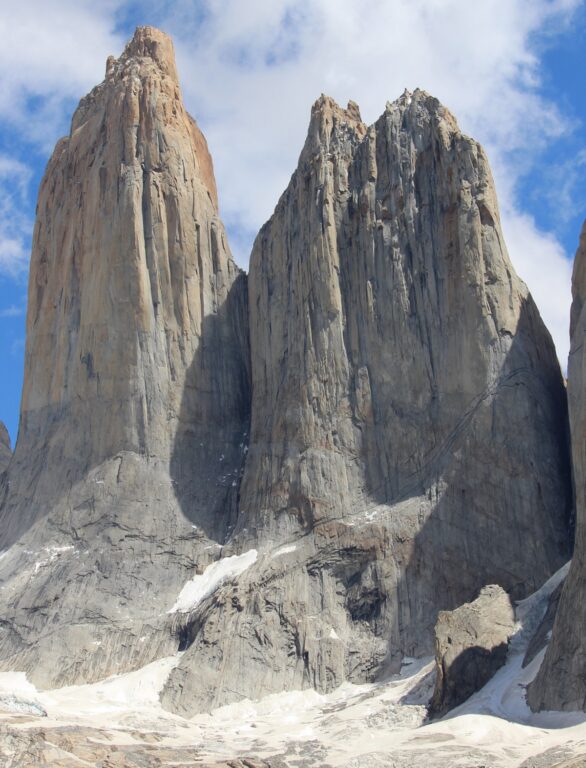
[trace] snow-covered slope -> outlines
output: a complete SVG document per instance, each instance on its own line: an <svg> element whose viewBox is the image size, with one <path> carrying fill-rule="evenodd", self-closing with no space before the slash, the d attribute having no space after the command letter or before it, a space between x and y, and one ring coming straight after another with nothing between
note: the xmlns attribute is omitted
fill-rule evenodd
<svg viewBox="0 0 586 768"><path fill-rule="evenodd" d="M486 687L442 720L426 723L426 707L433 685L433 663L431 659L405 659L401 673L380 684L356 686L346 683L326 697L311 690L271 695L255 703L247 700L186 720L161 709L158 695L180 655L157 661L138 671L95 684L38 692L21 673L0 674L0 733L0 756L8 768L29 764L54 766L101 765L114 755L128 761L114 764L136 765L149 758L148 765L197 764L221 766L238 759L248 759L255 766L338 766L346 768L389 766L396 768L462 766L468 768L543 768L559 766L581 754L586 761L586 714L532 713L525 702L525 687L538 671L543 652L525 669L521 668L525 649L545 610L549 596L567 569L560 571L535 594L517 606L518 631L511 645L508 661ZM33 754L39 763L22 762ZM34 716L44 710L47 717ZM17 702L27 702L28 709Z"/></svg>

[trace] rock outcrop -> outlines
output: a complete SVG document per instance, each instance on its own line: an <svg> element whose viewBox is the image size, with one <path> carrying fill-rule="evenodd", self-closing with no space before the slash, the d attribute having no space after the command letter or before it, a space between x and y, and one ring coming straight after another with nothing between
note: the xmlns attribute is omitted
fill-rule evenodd
<svg viewBox="0 0 586 768"><path fill-rule="evenodd" d="M249 421L249 365L246 278L233 262L219 215L212 163L204 137L182 104L171 39L153 28L139 28L119 59L108 58L105 80L81 101L72 119L70 135L57 143L40 188L30 270L25 371L20 430L8 477L0 491L0 549L11 548L0 562L0 666L22 669L39 685L57 685L95 679L176 651L182 637L176 616L167 615L184 583L219 555L220 545L235 520L238 485Z"/></svg>
<svg viewBox="0 0 586 768"><path fill-rule="evenodd" d="M10 441L10 437L5 425L0 421L0 474L8 467L12 454Z"/></svg>
<svg viewBox="0 0 586 768"><path fill-rule="evenodd" d="M533 710L586 710L586 450L586 308L586 221L582 231L573 269L572 290L573 299L571 312L570 335L571 342L568 366L568 394L575 493L576 515L575 548L568 576L564 584L554 625L551 642L547 649L543 663L535 680L528 690L528 701Z"/></svg>
<svg viewBox="0 0 586 768"><path fill-rule="evenodd" d="M187 714L244 697L258 697L281 689L313 686L323 693L345 681L368 682L398 669L403 656L431 653L436 615L474 598L485 584L499 584L517 599L537 589L568 558L568 515L571 501L565 392L552 341L524 284L516 277L505 249L491 174L482 147L460 132L453 116L432 97L418 90L389 105L374 126L365 126L354 103L343 109L324 96L313 107L308 136L291 182L253 246L249 278L252 397L251 435L235 532L224 552L242 553L253 547L264 554L230 586L193 614L186 653L170 677L163 699L166 707Z"/></svg>
<svg viewBox="0 0 586 768"><path fill-rule="evenodd" d="M515 616L509 597L505 591L496 585L490 585L483 588L473 602L467 603L452 611L440 611L435 629L435 648L436 682L429 710L432 716L440 716L467 700L471 695L483 687L506 661L509 641L515 630Z"/></svg>

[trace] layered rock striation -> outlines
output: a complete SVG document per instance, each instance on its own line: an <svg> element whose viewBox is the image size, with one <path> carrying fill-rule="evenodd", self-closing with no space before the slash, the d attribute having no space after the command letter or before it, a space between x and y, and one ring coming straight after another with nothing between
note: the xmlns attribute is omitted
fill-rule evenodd
<svg viewBox="0 0 586 768"><path fill-rule="evenodd" d="M547 649L543 663L535 680L528 689L528 700L533 710L586 710L586 602L585 598L586 578L586 353L584 346L586 339L586 221L582 231L573 269L570 335L571 342L568 365L568 393L576 510L576 527L575 546L571 566L563 587L553 629L551 642Z"/></svg>
<svg viewBox="0 0 586 768"><path fill-rule="evenodd" d="M461 133L453 116L430 95L418 90L390 104L375 125L365 126L354 103L344 109L325 96L313 106L308 136L296 170L271 219L259 232L251 257L249 288L252 388L251 438L241 490L238 522L227 552L277 547L272 558L258 561L229 592L217 594L214 603L194 620L189 648L170 678L163 702L185 714L246 696L256 697L284 688L312 686L326 692L346 679L361 683L397 670L403 657L432 652L436 615L474 598L485 584L498 584L518 599L535 589L568 558L568 517L571 501L565 392L552 341L524 284L517 278L506 252L491 173L482 147Z"/></svg>
<svg viewBox="0 0 586 768"><path fill-rule="evenodd" d="M30 271L25 371L20 430L11 467L4 484L0 523L0 549L12 547L0 563L1 595L0 665L22 668L40 685L94 679L178 649L177 630L166 617L185 581L219 555L219 546L236 517L236 499L248 427L250 402L246 277L233 262L219 214L212 162L204 137L182 104L171 39L156 29L140 27L118 60L109 57L105 80L81 101L72 119L70 135L57 143L40 187Z"/></svg>

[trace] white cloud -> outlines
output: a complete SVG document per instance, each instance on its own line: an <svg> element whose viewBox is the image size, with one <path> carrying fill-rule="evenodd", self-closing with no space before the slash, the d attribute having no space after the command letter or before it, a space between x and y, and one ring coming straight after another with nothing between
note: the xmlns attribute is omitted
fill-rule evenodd
<svg viewBox="0 0 586 768"><path fill-rule="evenodd" d="M553 235L540 231L534 220L530 215L504 209L502 213L502 222L504 234L510 255L518 272L525 280L545 322L555 342L561 366L566 372L569 349L569 309L571 302L571 283L572 263L567 257L562 247Z"/></svg>
<svg viewBox="0 0 586 768"><path fill-rule="evenodd" d="M0 318L12 318L22 316L25 312L25 306L18 306L13 304L6 307L0 309Z"/></svg>
<svg viewBox="0 0 586 768"><path fill-rule="evenodd" d="M383 110L386 100L395 98L406 88L422 87L435 95L457 115L462 129L484 143L495 166L510 253L515 266L532 291L565 365L567 350L570 266L562 247L550 233L542 232L516 198L516 180L538 159L539 151L571 128L556 104L541 97L536 34L551 35L569 22L580 0L486 0L480 4L462 0L362 0L274 0L267 15L265 2L206 2L207 14L194 43L187 4L174 4L175 13L167 16L167 26L175 35L185 100L206 131L215 162L223 217L241 237L235 249L241 263L246 263L252 236L270 215L294 168L305 136L311 103L323 91L345 104L351 98L360 104L364 120L373 122ZM285 53L275 62L275 50Z"/></svg>
<svg viewBox="0 0 586 768"><path fill-rule="evenodd" d="M5 155L0 155L0 273L12 277L17 277L25 272L28 262L28 244L32 223L26 215L28 193L31 171L25 164Z"/></svg>
<svg viewBox="0 0 586 768"><path fill-rule="evenodd" d="M386 100L395 98L406 88L423 87L441 99L457 116L463 129L485 144L495 169L512 260L531 289L557 344L561 358L565 357L569 303L567 285L569 270L560 244L549 234L540 231L514 193L519 176L536 161L540 149L565 133L569 126L558 106L540 95L538 35L552 35L571 19L581 0L360 0L199 0L147 0L140 4L141 23L156 23L174 36L183 90L188 107L204 129L214 157L223 216L233 234L232 244L240 263L246 263L253 236L272 211L295 166L305 136L311 103L324 91L343 103L352 98L360 104L364 118L371 123L383 110ZM35 140L52 144L74 97L78 98L102 77L106 54L121 52L123 39L115 30L116 15L135 7L123 0L96 3L85 0L29 0L0 10L0 116L22 126L22 131ZM1 258L12 264L20 262L18 237L2 239L7 255Z"/></svg>
<svg viewBox="0 0 586 768"><path fill-rule="evenodd" d="M51 149L57 132L68 126L72 100L76 101L104 76L105 56L120 49L124 39L112 33L115 12L122 3L114 0L75 0L23 0L12 3L3 3L0 13L0 118L5 122L18 127L24 137L33 139Z"/></svg>

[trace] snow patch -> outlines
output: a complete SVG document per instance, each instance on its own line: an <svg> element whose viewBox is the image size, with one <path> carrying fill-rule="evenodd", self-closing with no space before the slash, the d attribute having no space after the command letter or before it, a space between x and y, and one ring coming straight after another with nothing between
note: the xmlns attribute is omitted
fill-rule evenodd
<svg viewBox="0 0 586 768"><path fill-rule="evenodd" d="M208 566L203 573L194 577L184 585L174 605L167 613L183 613L192 611L204 600L211 595L220 587L227 582L235 578L257 561L257 549L252 549L245 553L221 559Z"/></svg>
<svg viewBox="0 0 586 768"><path fill-rule="evenodd" d="M279 548L272 553L271 558L272 559L276 558L289 553L293 552L297 548L295 544L285 545Z"/></svg>

